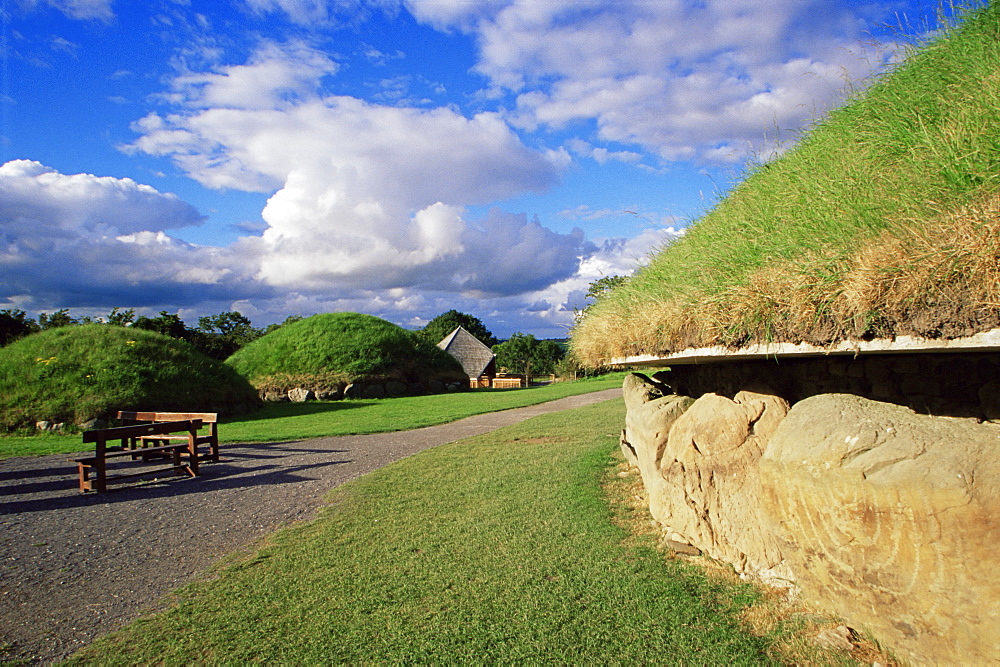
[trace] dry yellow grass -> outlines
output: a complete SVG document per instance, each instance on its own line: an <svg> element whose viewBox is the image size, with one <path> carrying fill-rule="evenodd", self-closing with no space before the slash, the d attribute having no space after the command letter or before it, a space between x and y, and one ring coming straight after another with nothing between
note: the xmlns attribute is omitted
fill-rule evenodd
<svg viewBox="0 0 1000 667"><path fill-rule="evenodd" d="M941 215L939 219L897 222L845 259L811 253L797 260L772 263L751 273L745 283L712 294L620 303L601 304L574 329L573 343L576 354L589 363L602 363L614 358L638 354L662 354L690 347L721 345L735 347L754 342L810 342L818 344L866 336L915 335L930 338L949 338L1000 326L1000 196L992 195L981 202Z"/></svg>

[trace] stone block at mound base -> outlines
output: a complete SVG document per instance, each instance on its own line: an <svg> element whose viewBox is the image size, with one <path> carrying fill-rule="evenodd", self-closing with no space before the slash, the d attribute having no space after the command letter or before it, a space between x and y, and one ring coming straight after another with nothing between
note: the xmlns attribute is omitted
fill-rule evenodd
<svg viewBox="0 0 1000 667"><path fill-rule="evenodd" d="M760 509L760 483L758 464L768 437L787 412L788 404L781 398L741 391L734 400L714 394L704 394L678 419L670 431L660 465L660 473L665 485L662 522L674 533L672 537L701 549L707 556L733 564L738 572L750 572L769 578L782 575L782 557L775 538L768 530Z"/></svg>
<svg viewBox="0 0 1000 667"><path fill-rule="evenodd" d="M907 408L844 394L825 394L797 402L771 437L760 464L763 509L806 601L845 619L852 627L868 629L902 658L918 663L985 663L1000 660L1000 447L1000 426L964 420L922 416Z"/></svg>
<svg viewBox="0 0 1000 667"><path fill-rule="evenodd" d="M626 417L626 426L621 439L622 452L629 461L638 467L650 500L650 509L653 517L662 523L670 508L665 506L666 484L659 472L659 467L672 425L695 402L690 396L664 395L660 387L639 374L633 374L626 377L624 384L624 396L627 408Z"/></svg>
<svg viewBox="0 0 1000 667"><path fill-rule="evenodd" d="M752 572L775 584L788 578L775 537L769 533L760 509L758 464L766 441L788 410L788 403L775 396L742 392L733 400L710 393L698 398L664 394L664 387L639 374L628 375L623 385L627 412L621 447L627 459L639 468L648 495L651 515L664 526L667 538L694 547L712 558L731 563L741 572Z"/></svg>
<svg viewBox="0 0 1000 667"><path fill-rule="evenodd" d="M288 399L292 402L305 402L311 400L315 400L315 395L311 390L303 388L294 388L287 391Z"/></svg>

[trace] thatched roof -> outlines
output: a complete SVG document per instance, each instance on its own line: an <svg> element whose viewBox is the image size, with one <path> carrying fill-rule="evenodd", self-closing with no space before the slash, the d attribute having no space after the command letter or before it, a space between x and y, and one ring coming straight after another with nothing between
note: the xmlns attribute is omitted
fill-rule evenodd
<svg viewBox="0 0 1000 667"><path fill-rule="evenodd" d="M486 375L495 375L495 356L491 349L462 327L459 326L436 345L446 351L459 361L469 378L476 378Z"/></svg>

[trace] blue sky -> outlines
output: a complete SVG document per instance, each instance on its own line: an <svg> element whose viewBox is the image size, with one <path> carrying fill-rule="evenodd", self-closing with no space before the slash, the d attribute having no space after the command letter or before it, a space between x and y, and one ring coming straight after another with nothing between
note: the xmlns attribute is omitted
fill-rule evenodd
<svg viewBox="0 0 1000 667"><path fill-rule="evenodd" d="M157 0L4 0L3 17L0 165L0 307L101 317L117 306L152 315L166 309L193 323L202 315L237 309L261 326L292 316L337 311L367 312L413 329L452 307L477 316L500 337L520 330L541 337L564 337L589 283L605 275L627 274L712 206L751 164L789 149L806 127L901 54L901 43L932 28L937 2L840 0Z"/></svg>

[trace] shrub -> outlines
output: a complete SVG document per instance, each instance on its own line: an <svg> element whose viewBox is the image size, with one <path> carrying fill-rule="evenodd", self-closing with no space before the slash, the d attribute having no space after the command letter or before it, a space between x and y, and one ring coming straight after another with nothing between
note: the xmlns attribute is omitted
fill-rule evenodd
<svg viewBox="0 0 1000 667"><path fill-rule="evenodd" d="M33 334L0 349L0 430L11 431L34 427L34 421L44 420L57 423L80 424L95 418L113 418L117 410L206 411L233 414L257 407L260 401L250 384L230 368L205 356L189 344L154 332L95 324L51 329Z"/></svg>
<svg viewBox="0 0 1000 667"><path fill-rule="evenodd" d="M453 357L412 332L374 316L354 313L331 313L317 315L285 325L242 348L225 362L260 389L286 389L292 386L326 386L366 380L397 380L409 383L436 380L446 382L466 380L460 365Z"/></svg>

